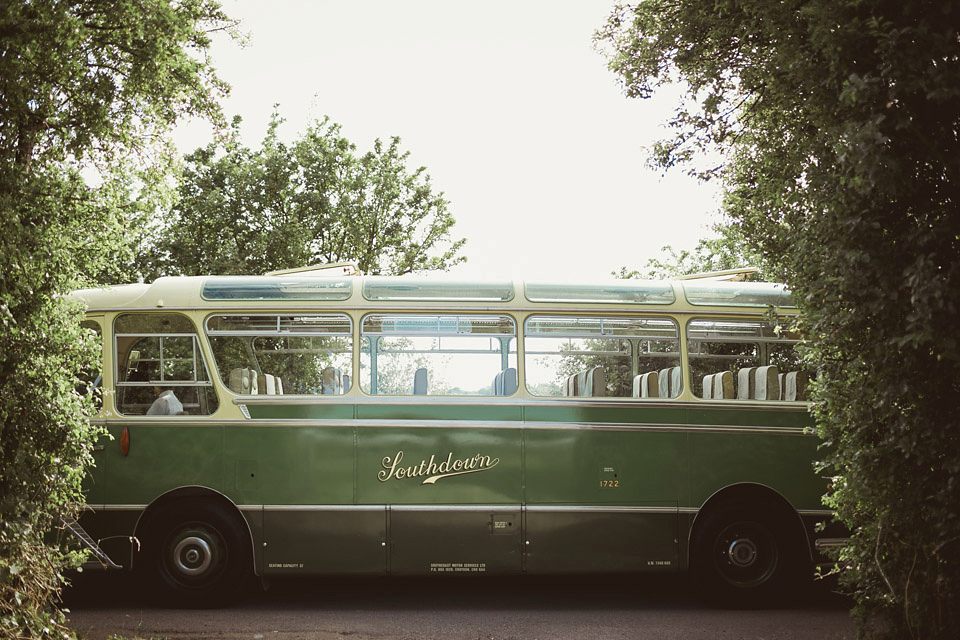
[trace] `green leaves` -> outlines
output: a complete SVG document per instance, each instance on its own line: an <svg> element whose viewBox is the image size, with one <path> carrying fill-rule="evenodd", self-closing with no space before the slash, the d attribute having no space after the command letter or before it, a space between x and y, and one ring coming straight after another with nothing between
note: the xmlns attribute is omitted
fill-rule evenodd
<svg viewBox="0 0 960 640"><path fill-rule="evenodd" d="M955 409L960 392L960 364L955 327L960 323L960 60L960 6L956 3L890 3L855 0L729 0L676 2L653 0L616 10L598 36L629 95L645 95L665 82L679 80L687 86L686 98L669 123L672 135L658 147L652 161L666 168L708 149L724 157L725 210L748 246L785 279L805 308L805 330L817 339L811 355L819 370L813 407L827 448L824 463L839 475L828 501L853 533L850 546L842 552L843 582L856 592L862 633L869 636L952 637L960 635L960 614L954 604L960 597L960 422Z"/></svg>
<svg viewBox="0 0 960 640"><path fill-rule="evenodd" d="M144 150L182 114L219 116L216 98L227 89L204 60L203 53L209 43L208 30L222 28L228 23L217 2L210 0L193 0L181 3L86 0L68 4L47 0L25 3L7 3L0 14L3 53L0 57L0 112L5 115L0 124L0 154L28 165L38 157L55 160L99 154L105 160L119 148Z"/></svg>
<svg viewBox="0 0 960 640"><path fill-rule="evenodd" d="M444 270L465 259L456 255L465 241L449 238L454 221L443 194L435 192L424 167L411 170L408 166L409 153L401 151L399 138L393 137L387 145L377 139L372 150L358 156L354 145L340 134L340 126L326 119L315 123L289 147L275 135L280 116L275 115L259 151L241 146L235 128L223 146L212 144L188 155L179 190L180 198L161 222L160 240L146 249L140 263L148 279L165 274L252 274L313 264L353 261L367 274L398 274L435 269Z"/></svg>
<svg viewBox="0 0 960 640"><path fill-rule="evenodd" d="M229 27L219 5L211 0L78 0L71 2L34 0L0 3L0 389L0 593L0 637L66 635L62 614L54 608L64 568L78 564L81 557L62 548L55 529L60 517L75 514L84 500L79 487L100 430L88 422L96 407L80 374L102 367L97 341L90 331L79 326L82 312L66 294L81 283L108 278L123 271L126 196L131 178L125 167L131 153L148 164L167 155L164 133L185 112L218 119L217 97L226 89L204 60L209 30ZM89 186L84 177L98 167L102 178L98 186Z"/></svg>

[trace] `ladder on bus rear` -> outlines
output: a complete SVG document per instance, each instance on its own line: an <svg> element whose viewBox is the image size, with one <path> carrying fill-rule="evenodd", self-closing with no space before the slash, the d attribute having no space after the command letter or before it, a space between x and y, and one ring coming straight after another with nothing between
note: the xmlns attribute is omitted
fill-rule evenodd
<svg viewBox="0 0 960 640"><path fill-rule="evenodd" d="M102 568L107 569L122 569L122 567L114 562L107 555L83 528L74 517L67 518L60 517L63 527L79 540L83 547L89 550ZM92 563L87 562L85 566Z"/></svg>

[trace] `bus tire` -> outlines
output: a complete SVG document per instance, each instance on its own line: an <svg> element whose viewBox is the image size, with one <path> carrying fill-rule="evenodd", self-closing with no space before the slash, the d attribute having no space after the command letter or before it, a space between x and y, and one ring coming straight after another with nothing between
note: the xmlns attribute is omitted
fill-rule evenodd
<svg viewBox="0 0 960 640"><path fill-rule="evenodd" d="M712 511L698 529L693 541L691 565L695 585L708 602L728 607L745 608L769 605L782 600L793 586L800 584L803 564L800 546L785 517L773 506L760 504L749 508L738 506Z"/></svg>
<svg viewBox="0 0 960 640"><path fill-rule="evenodd" d="M151 576L164 600L181 607L198 608L222 606L234 601L252 573L248 538L243 531L236 515L222 504L198 501L187 501L168 504L155 520L158 524L154 534L149 537L146 549Z"/></svg>

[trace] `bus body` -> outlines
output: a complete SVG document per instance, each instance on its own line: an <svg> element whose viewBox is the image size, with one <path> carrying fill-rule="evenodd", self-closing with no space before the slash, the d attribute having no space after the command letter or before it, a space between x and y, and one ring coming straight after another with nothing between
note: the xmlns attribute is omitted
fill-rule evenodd
<svg viewBox="0 0 960 640"><path fill-rule="evenodd" d="M805 396L806 375L796 354L789 295L781 286L761 283L618 281L589 285L351 276L323 277L295 273L270 276L162 278L153 283L75 292L88 305L87 325L103 337L102 406L94 421L107 427L86 485L89 508L79 522L114 563L149 575L184 604L218 603L249 573L263 577L310 574L457 575L692 571L706 591L751 602L803 578L824 541L814 525L831 517L820 503L827 483L813 471L818 446Z"/></svg>

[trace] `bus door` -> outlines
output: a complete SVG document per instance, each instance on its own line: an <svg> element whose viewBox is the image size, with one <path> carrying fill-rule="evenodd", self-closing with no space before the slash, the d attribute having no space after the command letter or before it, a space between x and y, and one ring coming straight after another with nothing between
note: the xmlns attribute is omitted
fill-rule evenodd
<svg viewBox="0 0 960 640"><path fill-rule="evenodd" d="M360 380L361 388L373 397L357 406L357 503L386 505L388 520L388 566L392 574L482 574L522 570L521 482L521 406L507 398L516 392L516 326L510 315L399 314L370 314L363 319Z"/></svg>

